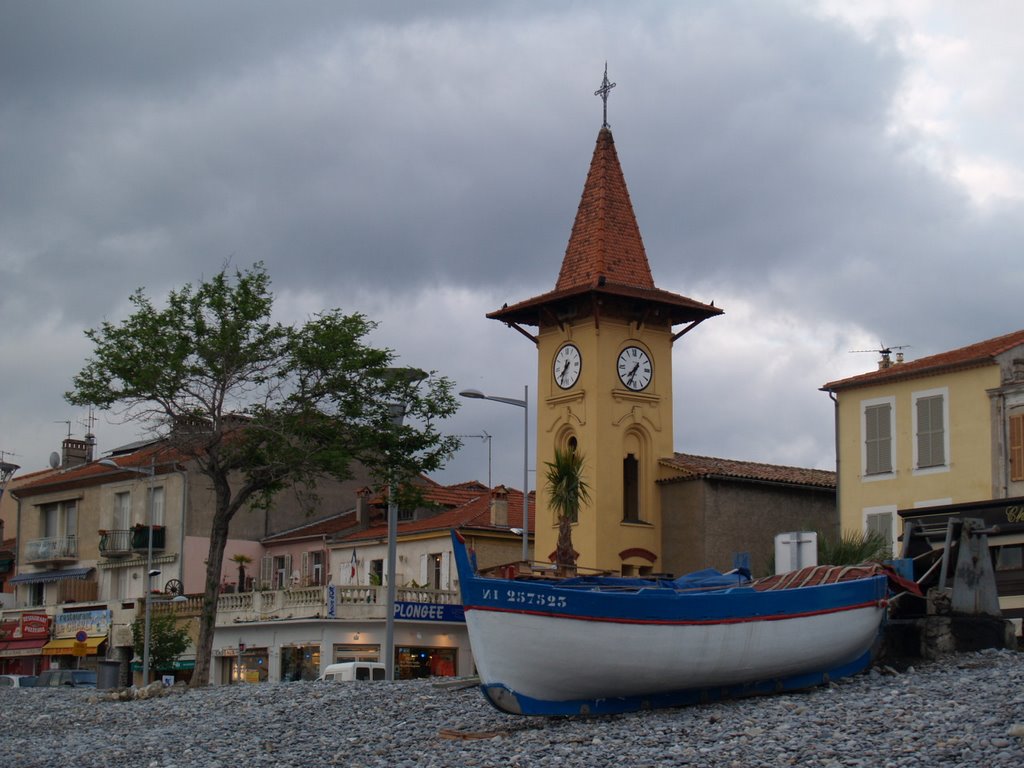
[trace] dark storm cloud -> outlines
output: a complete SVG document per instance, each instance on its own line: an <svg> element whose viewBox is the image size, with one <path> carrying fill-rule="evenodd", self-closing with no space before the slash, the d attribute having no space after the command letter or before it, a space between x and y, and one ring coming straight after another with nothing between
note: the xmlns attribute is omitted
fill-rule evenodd
<svg viewBox="0 0 1024 768"><path fill-rule="evenodd" d="M797 3L429 3L110 2L4 4L0 11L0 317L8 336L0 351L22 361L0 429L22 441L67 410L60 398L86 353L81 329L123 316L130 291L143 285L153 297L217 271L228 260L241 267L262 259L297 317L332 306L369 312L385 322L385 343L468 386L512 395L536 374L532 350L522 337L483 318L485 312L553 287L602 117L596 90L606 59L613 82L608 116L658 286L727 308L680 347L681 449L817 465L830 446L831 414L816 388L836 374L853 333L927 354L1020 327L1012 311L1024 285L1015 251L1023 220L1013 204L980 213L951 178L921 163L919 136L893 125L893 110L908 76L909 61L885 35L869 40ZM499 410L511 466L516 466L517 414ZM479 408L452 426L457 433L477 433L491 417ZM709 405L722 397L744 405L719 413ZM782 417L795 426L784 439L771 420ZM27 347L52 349L44 365ZM53 413L40 413L39 400L48 391Z"/></svg>

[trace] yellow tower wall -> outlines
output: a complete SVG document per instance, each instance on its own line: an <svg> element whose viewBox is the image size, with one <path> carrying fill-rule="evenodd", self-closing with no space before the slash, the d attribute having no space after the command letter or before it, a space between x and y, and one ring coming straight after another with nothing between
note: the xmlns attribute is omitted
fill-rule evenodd
<svg viewBox="0 0 1024 768"><path fill-rule="evenodd" d="M667 327L640 326L602 317L597 324L591 318L563 328L555 326L542 329L538 338L537 475L537 508L536 557L544 561L554 552L557 540L557 520L549 504L544 474L557 446L565 446L571 434L585 459L585 479L590 488L591 502L582 510L573 530L573 546L579 554L578 566L619 572L624 564L636 573L642 568L661 570L661 520L660 497L656 484L658 460L673 453L671 332ZM654 365L651 383L639 393L628 390L618 379L616 364L621 349L633 344L647 351ZM623 522L623 460L628 452L639 452L639 523ZM578 382L563 391L554 381L553 360L559 349L569 341L581 351L582 363ZM655 554L655 563L636 553L623 558L619 554L632 549Z"/></svg>

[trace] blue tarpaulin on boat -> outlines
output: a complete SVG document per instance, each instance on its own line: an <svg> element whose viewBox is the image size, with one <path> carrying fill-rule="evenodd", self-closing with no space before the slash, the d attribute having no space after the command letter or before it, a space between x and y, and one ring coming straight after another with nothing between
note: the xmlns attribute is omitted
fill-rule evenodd
<svg viewBox="0 0 1024 768"><path fill-rule="evenodd" d="M744 569L738 569L737 571L724 574L715 569L708 568L678 577L671 583L679 589L693 589L726 587L737 586L750 581L750 573Z"/></svg>

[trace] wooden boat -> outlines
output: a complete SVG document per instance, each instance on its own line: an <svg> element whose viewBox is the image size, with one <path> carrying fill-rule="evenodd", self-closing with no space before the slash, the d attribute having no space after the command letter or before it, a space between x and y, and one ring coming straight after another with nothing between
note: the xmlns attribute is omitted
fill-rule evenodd
<svg viewBox="0 0 1024 768"><path fill-rule="evenodd" d="M451 532L469 638L485 698L500 710L523 715L602 715L806 688L863 671L867 666L886 611L890 579L900 579L882 566L845 568L821 566L753 582L744 576L707 571L673 580L595 576L558 579L548 576L488 577L477 572L474 558L457 532Z"/></svg>

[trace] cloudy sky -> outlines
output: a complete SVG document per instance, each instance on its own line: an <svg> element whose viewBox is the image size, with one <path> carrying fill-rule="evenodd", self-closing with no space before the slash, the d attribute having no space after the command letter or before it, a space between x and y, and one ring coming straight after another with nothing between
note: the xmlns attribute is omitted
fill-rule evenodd
<svg viewBox="0 0 1024 768"><path fill-rule="evenodd" d="M535 388L537 361L532 344L484 313L553 288L602 118L597 89L606 60L615 88L608 103L609 118L657 286L726 309L675 344L676 449L689 453L833 469L832 405L821 384L875 367L877 354L849 351L901 345L912 359L1019 329L1024 288L1024 109L1018 35L1024 11L1018 2L856 2L727 2L193 2L0 0L0 451L27 470L42 468L67 432L84 435L86 416L62 398L90 350L82 330L125 317L129 293L141 286L155 299L231 264L267 263L283 322L299 322L328 307L363 312L381 323L372 341L395 349L403 363L439 371L463 387L516 398ZM496 403L465 401L449 432L491 436L493 481L522 486L523 411ZM471 437L440 481L488 480L487 440ZM101 452L138 437L136 431L99 413L95 431Z"/></svg>

